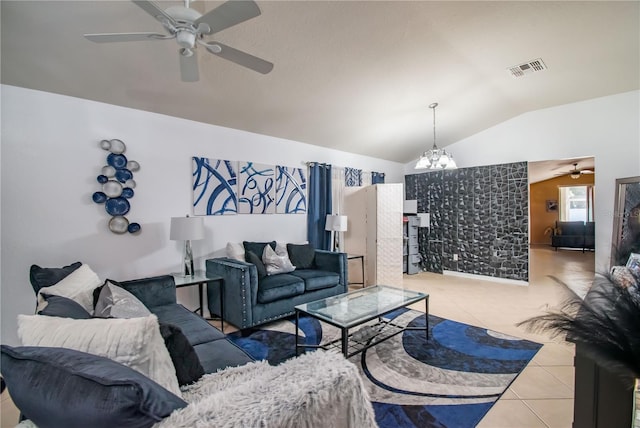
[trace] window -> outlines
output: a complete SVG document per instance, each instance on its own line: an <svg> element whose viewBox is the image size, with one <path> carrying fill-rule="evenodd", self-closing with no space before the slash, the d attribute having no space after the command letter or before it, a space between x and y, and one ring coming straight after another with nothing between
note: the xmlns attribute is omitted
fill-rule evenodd
<svg viewBox="0 0 640 428"><path fill-rule="evenodd" d="M593 186L563 186L559 188L560 198L560 221L593 221L594 203L594 195Z"/></svg>

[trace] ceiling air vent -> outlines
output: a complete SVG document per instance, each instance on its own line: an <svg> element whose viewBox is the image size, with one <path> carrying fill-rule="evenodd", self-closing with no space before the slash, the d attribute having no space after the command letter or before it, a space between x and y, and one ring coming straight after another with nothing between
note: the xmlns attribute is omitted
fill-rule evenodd
<svg viewBox="0 0 640 428"><path fill-rule="evenodd" d="M522 77L528 74L541 71L548 69L542 60L539 58L525 63L510 67L507 69L513 77Z"/></svg>

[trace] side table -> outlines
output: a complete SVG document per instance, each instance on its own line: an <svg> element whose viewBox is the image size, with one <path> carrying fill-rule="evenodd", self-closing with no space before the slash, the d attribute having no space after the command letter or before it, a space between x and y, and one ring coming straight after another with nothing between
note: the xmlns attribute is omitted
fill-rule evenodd
<svg viewBox="0 0 640 428"><path fill-rule="evenodd" d="M361 264L362 280L361 282L351 282L347 284L361 284L364 289L365 285L365 279L364 260L364 256L362 255L352 254L348 254L346 259L351 260L360 259Z"/></svg>
<svg viewBox="0 0 640 428"><path fill-rule="evenodd" d="M190 275L184 276L178 273L172 273L176 287L177 288L187 287L196 285L198 286L199 302L199 307L193 312L198 312L200 316L204 318L204 286L209 283L216 283L219 285L221 298L220 303L220 312L221 330L224 334L224 278L216 275L207 275L205 271L201 270L196 270L194 275ZM210 320L215 318L209 318Z"/></svg>

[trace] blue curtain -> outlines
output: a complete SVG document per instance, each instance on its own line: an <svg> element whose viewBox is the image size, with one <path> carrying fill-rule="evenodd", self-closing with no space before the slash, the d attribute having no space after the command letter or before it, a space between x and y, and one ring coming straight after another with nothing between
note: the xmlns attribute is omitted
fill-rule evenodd
<svg viewBox="0 0 640 428"><path fill-rule="evenodd" d="M307 228L307 238L310 244L316 249L331 250L331 232L325 230L326 215L332 213L331 165L327 164L312 163L310 166L309 177Z"/></svg>
<svg viewBox="0 0 640 428"><path fill-rule="evenodd" d="M383 184L385 181L385 174L383 173L373 172L371 173L372 175L372 184Z"/></svg>

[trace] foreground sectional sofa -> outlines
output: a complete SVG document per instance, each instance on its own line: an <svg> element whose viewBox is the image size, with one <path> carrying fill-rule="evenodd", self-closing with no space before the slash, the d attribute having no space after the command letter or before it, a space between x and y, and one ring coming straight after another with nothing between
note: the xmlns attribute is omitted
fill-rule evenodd
<svg viewBox="0 0 640 428"><path fill-rule="evenodd" d="M254 360L228 339L224 334L201 317L176 302L176 289L173 277L168 275L121 282L118 284L137 297L151 312L157 316L159 322L178 326L191 344L197 354L205 373L213 373L227 367L242 365Z"/></svg>
<svg viewBox="0 0 640 428"><path fill-rule="evenodd" d="M329 426L336 427L376 427L374 413L357 368L337 353L317 351L271 367L266 361L255 361L201 317L177 303L174 277L164 276L119 282L107 280L101 287L82 264L75 263L55 270L32 269L31 276L34 289L76 281L66 289L67 295L38 295L38 315L19 315L19 336L24 346L13 347L2 345L2 370L10 395L25 419L17 426L21 428L74 427L110 428L115 427L246 427L250 426L299 427ZM151 314L122 318L115 317L141 309ZM87 313L87 306L91 306L94 314L110 314L108 318L97 318ZM92 281L89 289L78 288L78 281ZM69 280L73 275L81 279Z"/></svg>

